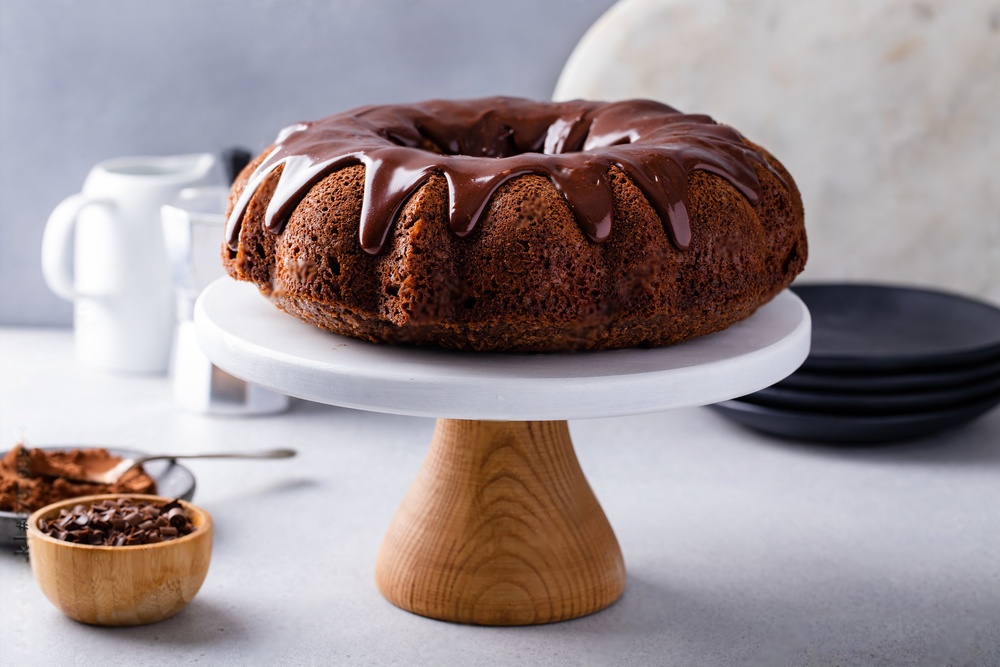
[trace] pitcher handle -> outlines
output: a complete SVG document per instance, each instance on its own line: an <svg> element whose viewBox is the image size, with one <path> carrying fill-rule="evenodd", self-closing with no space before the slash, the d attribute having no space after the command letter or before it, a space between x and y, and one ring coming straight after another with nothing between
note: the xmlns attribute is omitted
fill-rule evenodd
<svg viewBox="0 0 1000 667"><path fill-rule="evenodd" d="M86 206L99 205L110 207L110 202L93 198L82 194L74 194L67 198L54 209L47 222L43 235L41 253L43 275L48 286L55 294L64 299L72 301L79 296L75 286L72 265L74 230L80 213Z"/></svg>

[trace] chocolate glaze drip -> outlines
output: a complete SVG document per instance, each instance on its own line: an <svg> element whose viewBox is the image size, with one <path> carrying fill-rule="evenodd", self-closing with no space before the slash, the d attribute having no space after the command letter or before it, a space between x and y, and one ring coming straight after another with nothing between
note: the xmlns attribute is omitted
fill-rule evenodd
<svg viewBox="0 0 1000 667"><path fill-rule="evenodd" d="M509 179L529 173L546 176L563 195L586 237L600 243L610 236L613 217L613 198L608 176L610 167L618 167L638 186L663 221L673 244L684 250L692 240L685 197L688 174L695 169L711 172L730 182L753 205L758 200L757 164L773 170L758 152L747 146L738 132L703 115L682 114L668 106L645 99L606 103L578 101L553 103L498 97L466 101L433 101L403 106L369 106L284 129L277 139L274 148L252 174L230 216L227 228L228 246L235 251L246 206L256 190L276 167L284 165L265 215L265 229L280 234L289 215L311 186L333 171L352 164L365 164L366 178L360 225L360 244L370 255L379 253L406 199L435 172L444 175L449 187L451 231L462 237L471 233L496 189Z"/></svg>

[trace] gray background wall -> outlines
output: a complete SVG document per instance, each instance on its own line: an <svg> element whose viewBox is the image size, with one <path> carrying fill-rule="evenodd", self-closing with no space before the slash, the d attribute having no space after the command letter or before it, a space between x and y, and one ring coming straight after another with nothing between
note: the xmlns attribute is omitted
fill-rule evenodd
<svg viewBox="0 0 1000 667"><path fill-rule="evenodd" d="M43 283L39 262L41 235L47 215L64 197L78 191L91 165L106 158L127 155L218 151L233 144L263 149L280 127L297 120L317 118L356 105L444 97L469 97L503 93L548 99L566 59L585 30L611 5L613 0L506 0L500 2L449 0L254 0L175 0L155 3L121 0L0 0L0 324L71 324L71 306L55 297Z"/></svg>

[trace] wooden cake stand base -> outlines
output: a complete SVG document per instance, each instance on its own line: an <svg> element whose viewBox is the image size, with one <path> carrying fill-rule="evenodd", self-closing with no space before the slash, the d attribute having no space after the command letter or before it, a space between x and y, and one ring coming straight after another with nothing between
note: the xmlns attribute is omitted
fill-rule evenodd
<svg viewBox="0 0 1000 667"><path fill-rule="evenodd" d="M479 354L375 345L326 333L279 311L251 286L222 278L204 291L196 306L195 321L200 346L217 366L240 378L294 397L353 408L438 418L428 457L390 526L377 559L376 582L383 595L395 605L415 613L447 621L492 625L520 625L554 622L586 615L607 607L620 597L625 587L625 568L617 540L577 461L565 419L626 415L720 402L761 389L792 373L808 355L810 335L809 313L795 295L785 291L751 317L726 330L667 348L568 354Z"/></svg>
<svg viewBox="0 0 1000 667"><path fill-rule="evenodd" d="M618 542L577 461L566 421L482 421L438 419L427 458L389 528L376 563L376 581L380 591L393 604L418 614L448 621L490 625L520 625L560 621L586 615L612 604L625 590L625 568Z"/></svg>

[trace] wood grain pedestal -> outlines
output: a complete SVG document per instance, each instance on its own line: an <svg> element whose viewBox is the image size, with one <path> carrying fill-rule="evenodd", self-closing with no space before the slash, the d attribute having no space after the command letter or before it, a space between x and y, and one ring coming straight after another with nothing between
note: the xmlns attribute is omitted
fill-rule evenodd
<svg viewBox="0 0 1000 667"><path fill-rule="evenodd" d="M554 622L583 616L607 607L620 597L625 587L625 568L617 540L577 461L566 421L485 421L438 419L427 458L389 528L376 563L376 581L380 591L392 603L411 612L443 620L484 625L522 625Z"/></svg>

